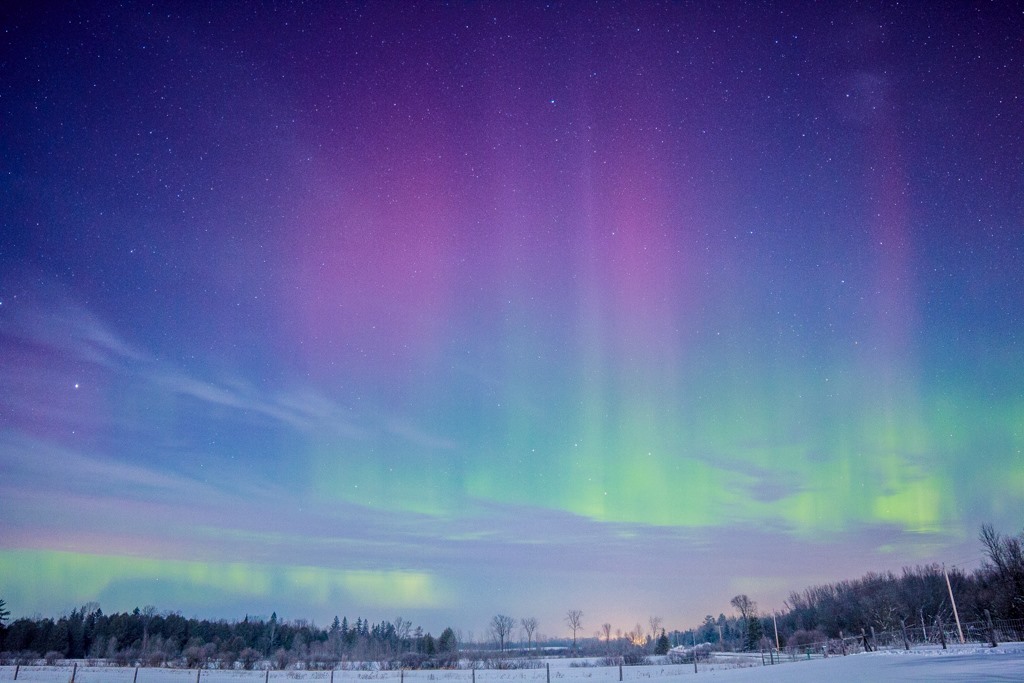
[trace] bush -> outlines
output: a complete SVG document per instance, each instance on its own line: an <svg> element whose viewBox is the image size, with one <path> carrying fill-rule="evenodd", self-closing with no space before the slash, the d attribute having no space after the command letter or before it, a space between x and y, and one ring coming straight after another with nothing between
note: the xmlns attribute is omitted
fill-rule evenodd
<svg viewBox="0 0 1024 683"><path fill-rule="evenodd" d="M144 666L151 667L162 667L166 662L167 658L165 652L154 650L148 652L141 657L141 661Z"/></svg>
<svg viewBox="0 0 1024 683"><path fill-rule="evenodd" d="M38 660L38 653L32 650L22 650L14 653L13 662L16 665L26 666L35 664Z"/></svg>
<svg viewBox="0 0 1024 683"><path fill-rule="evenodd" d="M117 651L114 655L113 661L118 666L127 667L129 664L137 659L137 650L134 648L126 648Z"/></svg>
<svg viewBox="0 0 1024 683"><path fill-rule="evenodd" d="M252 670L257 662L260 660L260 653L254 649L250 648L244 648L238 656L244 670Z"/></svg>
<svg viewBox="0 0 1024 683"><path fill-rule="evenodd" d="M276 669L283 670L288 666L291 661L291 653L281 647L273 653L273 663Z"/></svg>
<svg viewBox="0 0 1024 683"><path fill-rule="evenodd" d="M641 666L650 664L650 660L647 655L642 652L637 651L633 652L628 652L622 655L622 663L626 666Z"/></svg>
<svg viewBox="0 0 1024 683"><path fill-rule="evenodd" d="M182 656L184 657L186 668L190 669L195 668L201 668L205 661L205 656L202 646L192 645L183 650Z"/></svg>
<svg viewBox="0 0 1024 683"><path fill-rule="evenodd" d="M544 664L542 661L528 658L489 658L484 661L484 668L502 670L514 670L543 668Z"/></svg>
<svg viewBox="0 0 1024 683"><path fill-rule="evenodd" d="M423 654L414 652L406 652L400 658L399 663L401 668L412 669L433 668L426 665L430 662L430 658Z"/></svg>
<svg viewBox="0 0 1024 683"><path fill-rule="evenodd" d="M827 638L824 633L819 630L805 630L801 629L794 632L786 641L786 647L791 648L798 648L807 646L812 644L825 642Z"/></svg>
<svg viewBox="0 0 1024 683"><path fill-rule="evenodd" d="M45 664L48 666L54 666L57 662L63 658L63 653L56 651L52 650L45 653L44 658Z"/></svg>

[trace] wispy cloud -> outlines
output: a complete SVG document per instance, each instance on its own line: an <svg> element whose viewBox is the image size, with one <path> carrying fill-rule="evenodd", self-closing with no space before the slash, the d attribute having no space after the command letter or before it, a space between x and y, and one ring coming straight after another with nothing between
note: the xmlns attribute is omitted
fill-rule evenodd
<svg viewBox="0 0 1024 683"><path fill-rule="evenodd" d="M52 357L64 364L86 363L135 383L150 387L170 396L183 397L213 406L262 415L304 433L327 431L332 434L353 438L365 438L365 431L357 426L344 406L311 388L271 390L255 386L236 377L205 378L185 371L128 341L98 315L51 288L46 290L35 299L8 302L0 315L0 338L40 351L43 358ZM23 402L38 404L39 412L58 416L42 401L26 396Z"/></svg>
<svg viewBox="0 0 1024 683"><path fill-rule="evenodd" d="M49 495L55 495L62 491L86 491L96 493L113 493L120 496L142 495L146 497L158 496L170 500L199 497L209 500L222 495L217 488L194 478L157 468L84 452L21 436L12 431L0 435L0 468L6 473L0 480L0 490L12 491L23 487L38 490L45 485Z"/></svg>
<svg viewBox="0 0 1024 683"><path fill-rule="evenodd" d="M147 363L153 360L151 356L126 341L96 315L64 295L45 289L41 299L8 300L0 317L0 336L60 353L66 358L88 362L110 369L124 368L127 363Z"/></svg>

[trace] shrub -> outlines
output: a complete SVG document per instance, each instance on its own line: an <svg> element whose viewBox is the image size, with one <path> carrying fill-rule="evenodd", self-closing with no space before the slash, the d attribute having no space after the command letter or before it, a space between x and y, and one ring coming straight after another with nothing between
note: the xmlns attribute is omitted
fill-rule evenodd
<svg viewBox="0 0 1024 683"><path fill-rule="evenodd" d="M239 656L243 669L248 670L252 670L257 662L260 660L260 653L252 648L245 648L240 652Z"/></svg>
<svg viewBox="0 0 1024 683"><path fill-rule="evenodd" d="M795 631L786 641L787 648L798 648L807 646L812 644L825 642L827 638L824 633L819 630L812 630L810 631L801 629Z"/></svg>

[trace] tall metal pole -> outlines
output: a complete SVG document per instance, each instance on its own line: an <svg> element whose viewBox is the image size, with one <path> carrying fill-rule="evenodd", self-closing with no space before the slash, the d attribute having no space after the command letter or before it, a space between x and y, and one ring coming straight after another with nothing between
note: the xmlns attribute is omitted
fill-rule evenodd
<svg viewBox="0 0 1024 683"><path fill-rule="evenodd" d="M943 565L943 570L955 618L957 624L959 639L962 645L965 641L958 614L957 608L951 587L949 577L944 564Z"/></svg>
<svg viewBox="0 0 1024 683"><path fill-rule="evenodd" d="M773 611L773 624L775 636L776 646L776 651L779 652L781 648L780 649L780 644L777 627L776 613Z"/></svg>

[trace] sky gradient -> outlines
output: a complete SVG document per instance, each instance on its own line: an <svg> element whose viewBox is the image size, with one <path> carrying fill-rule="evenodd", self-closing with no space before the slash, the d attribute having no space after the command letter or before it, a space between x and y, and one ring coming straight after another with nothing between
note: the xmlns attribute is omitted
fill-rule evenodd
<svg viewBox="0 0 1024 683"><path fill-rule="evenodd" d="M980 523L1019 533L1024 491L1024 15L1010 3L789 8L701 3L358 3L316 8L286 2L120 7L90 2L3 10L0 59L0 594L15 615L60 613L94 599L107 611L144 605L225 619L275 611L284 618L409 618L436 633L449 624L480 635L493 613L539 617L542 635L565 635L564 611L582 608L588 634L605 621L625 630L655 614L679 629L728 610L731 596L744 591L770 611L804 585L930 561L976 566Z"/></svg>

